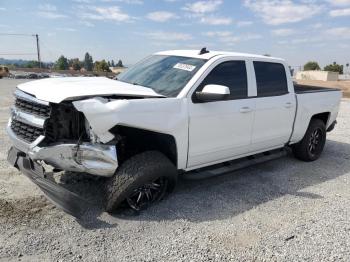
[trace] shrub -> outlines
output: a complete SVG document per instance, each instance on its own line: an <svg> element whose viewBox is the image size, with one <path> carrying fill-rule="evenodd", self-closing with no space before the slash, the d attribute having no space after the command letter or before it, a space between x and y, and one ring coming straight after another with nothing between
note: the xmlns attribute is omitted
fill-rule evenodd
<svg viewBox="0 0 350 262"><path fill-rule="evenodd" d="M318 63L314 61L311 61L307 62L304 66L304 71L313 70L319 70L321 69Z"/></svg>
<svg viewBox="0 0 350 262"><path fill-rule="evenodd" d="M335 62L334 63L326 66L324 68L325 71L338 72L339 74L343 74L343 65L340 65Z"/></svg>

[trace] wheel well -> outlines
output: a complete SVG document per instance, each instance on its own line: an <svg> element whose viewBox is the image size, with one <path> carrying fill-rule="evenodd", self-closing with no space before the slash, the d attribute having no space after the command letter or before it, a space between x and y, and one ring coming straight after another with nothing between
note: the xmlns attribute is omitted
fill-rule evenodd
<svg viewBox="0 0 350 262"><path fill-rule="evenodd" d="M315 119L319 119L323 121L325 125L327 125L330 114L329 112L323 112L325 113L320 113L312 116L311 120Z"/></svg>
<svg viewBox="0 0 350 262"><path fill-rule="evenodd" d="M177 150L175 138L172 135L160 133L142 129L124 126L119 125L112 128L110 132L116 136L117 147L118 155L118 160L122 162L134 155L142 152L154 150L159 151L169 158L172 163L177 167Z"/></svg>

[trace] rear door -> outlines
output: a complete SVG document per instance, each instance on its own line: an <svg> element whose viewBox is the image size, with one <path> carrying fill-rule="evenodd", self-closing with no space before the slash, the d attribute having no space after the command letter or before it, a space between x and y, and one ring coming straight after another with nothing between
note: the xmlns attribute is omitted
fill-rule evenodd
<svg viewBox="0 0 350 262"><path fill-rule="evenodd" d="M253 64L256 77L257 92L255 113L252 136L252 151L256 151L274 148L284 145L289 140L292 130L295 115L296 105L295 95L292 87L288 85L287 77L288 69L282 63L278 63L261 61L253 61Z"/></svg>
<svg viewBox="0 0 350 262"><path fill-rule="evenodd" d="M248 99L248 87L250 83L248 80L246 62L243 60L231 60L227 61L219 61L215 63L210 71L192 94L192 96L189 100L189 141L188 164L189 168L208 165L217 162L232 158L235 156L248 152L251 144L251 132L252 128L255 103L253 99ZM203 103L199 103L194 99L193 94L197 91L201 91L207 84L214 84L227 86L230 90L230 98L227 100Z"/></svg>

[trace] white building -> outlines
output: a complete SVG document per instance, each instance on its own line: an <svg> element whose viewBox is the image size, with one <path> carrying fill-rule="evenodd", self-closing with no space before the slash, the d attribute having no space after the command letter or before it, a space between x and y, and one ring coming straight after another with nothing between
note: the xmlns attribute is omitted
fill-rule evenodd
<svg viewBox="0 0 350 262"><path fill-rule="evenodd" d="M300 71L296 73L296 79L299 80L311 80L330 81L338 81L339 77L339 73L338 72L322 71Z"/></svg>

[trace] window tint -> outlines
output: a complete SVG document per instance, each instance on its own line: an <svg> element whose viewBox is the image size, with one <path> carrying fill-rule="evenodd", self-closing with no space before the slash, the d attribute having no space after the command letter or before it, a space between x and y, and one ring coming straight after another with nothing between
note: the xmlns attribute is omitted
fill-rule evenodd
<svg viewBox="0 0 350 262"><path fill-rule="evenodd" d="M260 62L254 61L254 67L256 76L257 86L257 96L271 96L280 95L288 93L287 81L285 69L283 65L278 63Z"/></svg>
<svg viewBox="0 0 350 262"><path fill-rule="evenodd" d="M201 84L197 91L201 91L205 85L211 84L222 85L227 86L230 90L230 99L234 99L245 98L247 97L247 75L245 61L227 61L229 62L224 62L216 66L207 76Z"/></svg>
<svg viewBox="0 0 350 262"><path fill-rule="evenodd" d="M117 78L118 80L136 85L139 85L153 89L157 93L170 97L176 97L199 69L207 62L207 60L187 57L157 55L153 55L143 60L122 73Z"/></svg>

